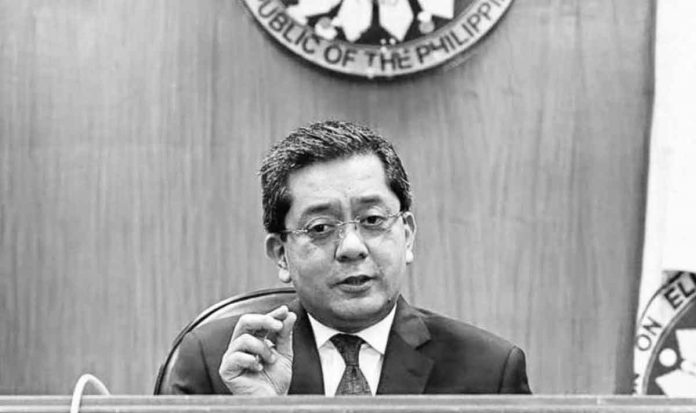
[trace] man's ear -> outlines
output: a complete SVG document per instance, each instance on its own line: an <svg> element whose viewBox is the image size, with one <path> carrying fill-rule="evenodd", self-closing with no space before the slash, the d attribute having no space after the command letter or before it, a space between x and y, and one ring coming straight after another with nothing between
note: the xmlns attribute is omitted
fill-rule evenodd
<svg viewBox="0 0 696 413"><path fill-rule="evenodd" d="M278 268L278 277L281 282L285 283L289 283L291 280L285 253L285 247L280 234L268 234L265 240L265 245L266 255L275 263Z"/></svg>
<svg viewBox="0 0 696 413"><path fill-rule="evenodd" d="M411 264L414 260L413 246L415 241L416 229L417 229L414 215L410 212L405 212L403 215L405 235L405 241L406 251L405 258L407 264Z"/></svg>

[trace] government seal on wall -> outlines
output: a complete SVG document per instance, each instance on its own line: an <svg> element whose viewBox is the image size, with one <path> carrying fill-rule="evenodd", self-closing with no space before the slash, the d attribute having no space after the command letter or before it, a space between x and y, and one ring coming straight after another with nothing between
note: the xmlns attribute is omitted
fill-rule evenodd
<svg viewBox="0 0 696 413"><path fill-rule="evenodd" d="M498 23L510 6L513 0L244 0L245 4L262 27L279 42L294 53L319 66L339 73L370 78L388 78L418 72L439 65L468 50L478 42Z"/></svg>
<svg viewBox="0 0 696 413"><path fill-rule="evenodd" d="M635 394L654 394L678 397L696 397L696 273L681 271L668 271L667 281L653 296L639 319L634 344Z"/></svg>

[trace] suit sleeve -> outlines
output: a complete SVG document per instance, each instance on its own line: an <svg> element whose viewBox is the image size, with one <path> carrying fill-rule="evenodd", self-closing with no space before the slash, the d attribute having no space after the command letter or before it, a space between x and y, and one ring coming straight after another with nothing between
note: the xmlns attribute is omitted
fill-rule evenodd
<svg viewBox="0 0 696 413"><path fill-rule="evenodd" d="M182 341L176 358L173 362L170 383L168 387L168 392L172 394L210 394L214 393L200 340L193 331L186 335Z"/></svg>
<svg viewBox="0 0 696 413"><path fill-rule="evenodd" d="M513 347L508 354L507 360L503 369L499 393L504 394L531 394L531 391L528 382L526 370L526 364L524 352L517 347Z"/></svg>

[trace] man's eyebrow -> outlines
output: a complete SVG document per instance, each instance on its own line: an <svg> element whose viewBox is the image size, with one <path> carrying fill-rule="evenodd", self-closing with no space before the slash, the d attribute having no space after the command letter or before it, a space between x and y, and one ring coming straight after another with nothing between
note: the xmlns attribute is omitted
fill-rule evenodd
<svg viewBox="0 0 696 413"><path fill-rule="evenodd" d="M340 214L341 210L341 206L339 204L329 201L325 202L320 202L306 208L300 213L299 222L303 222L308 218L314 215L325 213ZM378 205L386 207L387 202L384 197L378 194L367 194L351 201L354 207L362 207Z"/></svg>
<svg viewBox="0 0 696 413"><path fill-rule="evenodd" d="M354 201L354 204L359 206L370 205L380 204L381 205L386 205L386 200L381 196L377 194L373 194L375 195L370 195L362 196Z"/></svg>
<svg viewBox="0 0 696 413"><path fill-rule="evenodd" d="M317 214L328 212L334 212L337 210L337 206L329 201L324 203L320 203L310 206L304 210L302 212L299 218L301 222L308 217Z"/></svg>

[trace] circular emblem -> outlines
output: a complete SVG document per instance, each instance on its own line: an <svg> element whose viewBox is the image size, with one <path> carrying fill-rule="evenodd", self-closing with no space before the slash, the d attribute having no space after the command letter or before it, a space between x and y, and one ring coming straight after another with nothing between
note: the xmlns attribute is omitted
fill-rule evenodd
<svg viewBox="0 0 696 413"><path fill-rule="evenodd" d="M296 54L317 65L336 72L370 78L388 78L413 73L436 66L469 49L485 36L505 14L513 0L243 0L259 24L279 42Z"/></svg>
<svg viewBox="0 0 696 413"><path fill-rule="evenodd" d="M645 311L640 318L635 339L634 363L635 371L635 393L640 394L652 394L679 397L696 397L696 273L682 272L670 272L668 281L650 300Z"/></svg>

